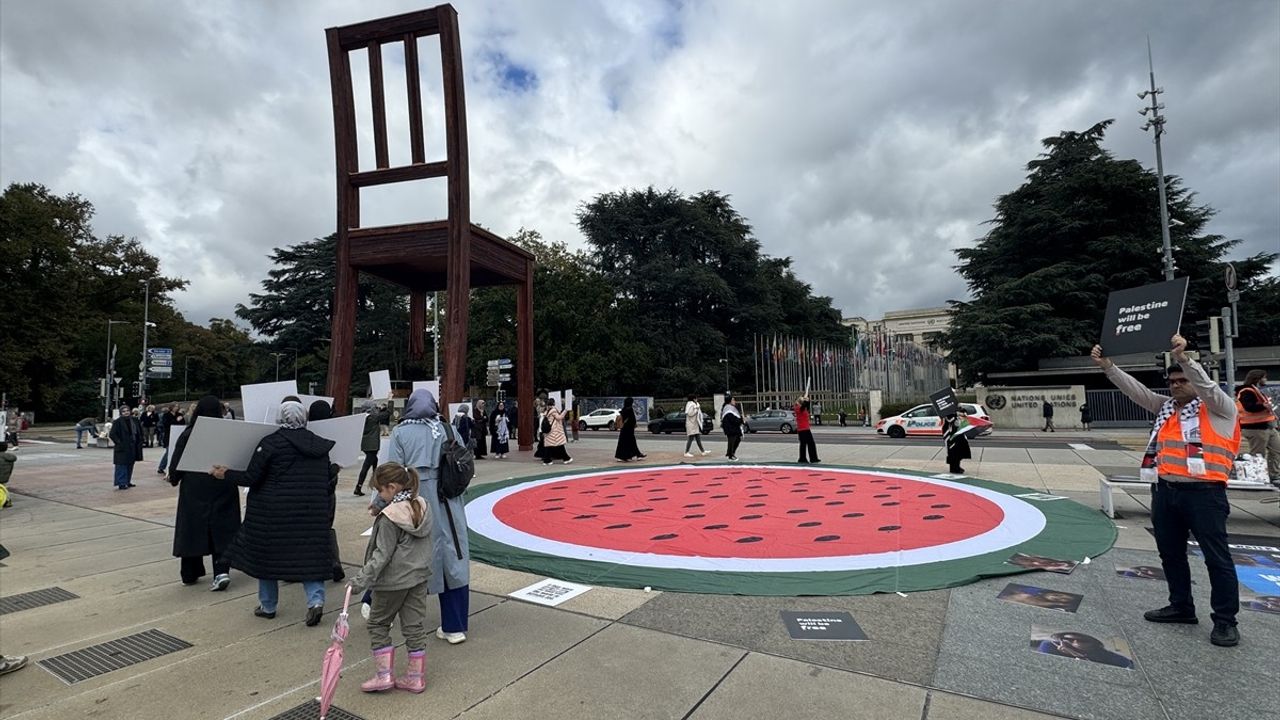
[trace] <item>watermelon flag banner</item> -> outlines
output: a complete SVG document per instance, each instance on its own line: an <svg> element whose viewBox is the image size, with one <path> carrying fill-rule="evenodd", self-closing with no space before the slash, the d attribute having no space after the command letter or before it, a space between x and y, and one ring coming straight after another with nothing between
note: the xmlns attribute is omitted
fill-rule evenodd
<svg viewBox="0 0 1280 720"><path fill-rule="evenodd" d="M1075 561L1105 553L1117 538L1115 526L1094 510L1066 498L1043 499L1021 487L971 478L945 479L922 473L847 466L756 465L681 465L559 473L476 486L468 491L467 511L472 557L486 563L585 584L704 593L772 596L843 595L930 590L1028 571L1005 562L1014 552Z"/></svg>

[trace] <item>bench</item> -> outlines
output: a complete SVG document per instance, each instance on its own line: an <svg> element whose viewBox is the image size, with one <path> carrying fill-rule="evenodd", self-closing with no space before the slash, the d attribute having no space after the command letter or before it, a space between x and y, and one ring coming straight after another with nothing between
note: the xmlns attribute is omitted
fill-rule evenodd
<svg viewBox="0 0 1280 720"><path fill-rule="evenodd" d="M1135 486L1150 487L1150 483L1142 481L1139 476L1127 475L1110 475L1101 477L1099 489L1101 509L1108 518L1115 518L1114 506L1112 491L1114 487ZM1280 493L1280 488L1272 484L1247 483L1234 480L1229 480L1227 484L1228 489L1247 490L1262 490ZM1260 501L1266 503L1280 502L1280 497L1271 496Z"/></svg>

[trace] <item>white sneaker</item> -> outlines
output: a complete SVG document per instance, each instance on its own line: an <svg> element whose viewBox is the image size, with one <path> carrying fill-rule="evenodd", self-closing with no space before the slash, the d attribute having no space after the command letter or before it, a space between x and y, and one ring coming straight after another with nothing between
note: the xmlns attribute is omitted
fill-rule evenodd
<svg viewBox="0 0 1280 720"><path fill-rule="evenodd" d="M561 463L565 465L570 464L574 461L573 460L571 457L570 459L563 461L563 463Z"/></svg>
<svg viewBox="0 0 1280 720"><path fill-rule="evenodd" d="M701 453L702 456L705 456L710 454L710 451L706 450L703 450Z"/></svg>
<svg viewBox="0 0 1280 720"><path fill-rule="evenodd" d="M687 452L685 454L684 452L684 457L691 458L695 456L691 453Z"/></svg>
<svg viewBox="0 0 1280 720"><path fill-rule="evenodd" d="M230 578L228 574L217 574L215 577L210 587L210 590L215 592L220 591L225 591L228 587L230 583Z"/></svg>
<svg viewBox="0 0 1280 720"><path fill-rule="evenodd" d="M450 644L459 644L466 641L466 637L465 633L448 633L443 631L442 627L438 627L436 631L436 637L440 639L445 640Z"/></svg>

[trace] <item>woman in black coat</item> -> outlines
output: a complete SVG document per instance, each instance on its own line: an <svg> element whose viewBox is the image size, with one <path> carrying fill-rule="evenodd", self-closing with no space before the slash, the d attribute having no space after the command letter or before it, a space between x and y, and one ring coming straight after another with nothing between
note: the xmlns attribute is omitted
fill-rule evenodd
<svg viewBox="0 0 1280 720"><path fill-rule="evenodd" d="M198 402L191 422L178 438L167 480L179 489L173 548L173 556L181 558L180 573L183 585L193 585L206 575L203 557L211 554L215 577L210 590L224 591L230 584L229 565L224 556L240 527L240 506L237 486L202 472L185 472L177 469L199 417L219 418L222 414L222 405L216 397L208 395Z"/></svg>
<svg viewBox="0 0 1280 720"><path fill-rule="evenodd" d="M943 434L949 471L953 474L964 474L964 470L960 465L961 460L972 458L970 447L966 437L957 432L961 413L944 419L943 420Z"/></svg>
<svg viewBox="0 0 1280 720"><path fill-rule="evenodd" d="M300 582L306 594L308 607L305 621L308 626L318 625L322 616L325 596L324 579L333 575L333 561L330 537L335 480L328 455L335 443L306 430L307 410L297 400L286 400L280 407L279 422L282 428L261 440L244 472L216 465L210 472L216 478L225 478L236 485L249 487L244 521L226 556L230 565L259 580L259 607L253 612L258 617L275 618L278 601L278 580Z"/></svg>
<svg viewBox="0 0 1280 720"><path fill-rule="evenodd" d="M637 421L633 405L633 397L627 396L624 401L620 416L620 430L615 455L616 459L620 462L625 462L634 459L641 459L647 457L639 451L635 435Z"/></svg>

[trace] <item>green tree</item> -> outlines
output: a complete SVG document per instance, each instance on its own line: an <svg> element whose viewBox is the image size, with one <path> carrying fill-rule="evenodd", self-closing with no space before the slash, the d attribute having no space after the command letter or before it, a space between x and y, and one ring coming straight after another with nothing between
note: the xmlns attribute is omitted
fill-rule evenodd
<svg viewBox="0 0 1280 720"><path fill-rule="evenodd" d="M1019 188L997 199L991 230L971 248L958 249L958 270L967 282L973 300L952 302L954 313L946 343L965 383L979 382L990 372L1036 369L1039 359L1085 354L1100 336L1108 292L1163 280L1157 176L1134 160L1118 160L1101 147L1109 119L1081 132L1069 131L1042 141L1047 152L1029 163L1027 179ZM1176 275L1191 278L1184 318L1189 322L1209 316L1224 304L1222 278L1227 252L1241 241L1203 232L1215 210L1195 203L1195 197L1175 175L1167 179L1169 213L1183 224L1171 228ZM1266 277L1275 254L1260 254L1235 262L1243 292L1258 301L1258 308L1275 307L1276 282ZM1275 338L1275 317L1242 326L1242 344L1263 343L1267 327Z"/></svg>

